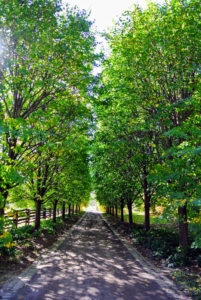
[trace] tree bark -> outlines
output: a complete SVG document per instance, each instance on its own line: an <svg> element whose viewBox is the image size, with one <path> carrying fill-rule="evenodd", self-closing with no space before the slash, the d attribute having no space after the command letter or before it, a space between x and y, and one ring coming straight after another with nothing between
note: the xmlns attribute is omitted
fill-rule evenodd
<svg viewBox="0 0 201 300"><path fill-rule="evenodd" d="M55 200L53 203L53 218L52 219L55 224L56 222L56 212L58 200Z"/></svg>
<svg viewBox="0 0 201 300"><path fill-rule="evenodd" d="M35 223L35 229L38 230L40 226L40 219L41 209L42 201L38 200L35 200L36 208Z"/></svg>
<svg viewBox="0 0 201 300"><path fill-rule="evenodd" d="M74 215L75 207L73 203L72 208L72 215Z"/></svg>
<svg viewBox="0 0 201 300"><path fill-rule="evenodd" d="M125 201L121 200L121 221L123 224L124 220L124 202Z"/></svg>
<svg viewBox="0 0 201 300"><path fill-rule="evenodd" d="M65 203L63 203L62 206L62 219L64 222L65 218Z"/></svg>
<svg viewBox="0 0 201 300"><path fill-rule="evenodd" d="M150 230L150 194L149 196L146 192L145 194L144 204L145 212L145 220L144 227L145 225L145 230L148 231Z"/></svg>
<svg viewBox="0 0 201 300"><path fill-rule="evenodd" d="M131 224L133 224L132 211L132 200L127 200L127 204L129 217L129 224L133 225Z"/></svg>
<svg viewBox="0 0 201 300"><path fill-rule="evenodd" d="M116 203L115 208L115 216L118 217L118 207Z"/></svg>
<svg viewBox="0 0 201 300"><path fill-rule="evenodd" d="M71 204L69 204L68 207L68 217L72 216L71 215Z"/></svg>
<svg viewBox="0 0 201 300"><path fill-rule="evenodd" d="M46 208L43 208L43 219L46 219Z"/></svg>
<svg viewBox="0 0 201 300"><path fill-rule="evenodd" d="M3 207L1 208L0 209L0 217L4 216L4 207Z"/></svg>
<svg viewBox="0 0 201 300"><path fill-rule="evenodd" d="M146 165L145 164L143 169L144 181L144 187L143 185L144 191L144 202L145 218L145 223L144 221L145 230L148 231L150 230L150 205L151 197L149 188L147 178L148 174L146 169Z"/></svg>
<svg viewBox="0 0 201 300"><path fill-rule="evenodd" d="M178 207L179 223L179 244L183 247L187 248L189 245L188 229L187 214L187 205L182 206L184 207Z"/></svg>

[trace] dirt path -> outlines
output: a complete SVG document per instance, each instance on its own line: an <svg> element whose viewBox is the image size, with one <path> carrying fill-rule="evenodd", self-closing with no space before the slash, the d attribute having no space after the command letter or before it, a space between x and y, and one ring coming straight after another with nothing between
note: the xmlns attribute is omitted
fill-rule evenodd
<svg viewBox="0 0 201 300"><path fill-rule="evenodd" d="M75 227L71 233L55 251L50 251L48 255L44 256L42 261L37 265L37 269L31 280L22 287L16 291L15 295L10 294L11 298L2 296L3 299L7 299L18 300L16 299L32 300L36 299L41 300L67 300L93 300L97 299L104 300L131 300L135 299L144 300L163 300L174 299L172 296L167 294L157 283L153 275L149 274L133 257L109 228L99 213L87 213L80 223Z"/></svg>

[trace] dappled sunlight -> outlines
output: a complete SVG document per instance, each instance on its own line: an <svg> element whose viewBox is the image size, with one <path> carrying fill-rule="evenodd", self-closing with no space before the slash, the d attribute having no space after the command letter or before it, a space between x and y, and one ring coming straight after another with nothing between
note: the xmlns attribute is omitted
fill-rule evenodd
<svg viewBox="0 0 201 300"><path fill-rule="evenodd" d="M106 299L113 300L138 299L142 300L155 299L166 300L171 298L166 296L156 283L153 277L142 270L141 266L135 261L132 256L124 247L117 237L115 237L111 231L105 224L101 216L90 212L67 238L57 251L51 251L38 266L38 270L31 283L27 283L26 287L21 294L24 300L33 299L50 300L57 299L62 300L70 299L81 300Z"/></svg>

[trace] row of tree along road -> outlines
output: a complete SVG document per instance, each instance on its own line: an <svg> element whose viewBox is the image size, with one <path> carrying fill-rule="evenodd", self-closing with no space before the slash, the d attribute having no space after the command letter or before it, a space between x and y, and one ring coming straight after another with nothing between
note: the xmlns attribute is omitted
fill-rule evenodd
<svg viewBox="0 0 201 300"><path fill-rule="evenodd" d="M145 218L145 229L150 230L150 207L162 206L164 210L163 214L170 222L177 220L179 227L179 244L185 247L189 246L189 229L197 232L196 246L201 247L200 225L201 190L200 181L201 145L201 105L201 24L200 20L201 4L200 0L171 0L161 5L149 3L148 8L144 10L135 5L132 11L124 12L117 23L106 35L110 48L110 53L105 60L99 86L99 96L96 107L98 123L94 146L94 172L96 184L97 195L102 204L111 207L121 207L123 220L123 206L127 205L129 212L129 220L132 224L132 205L139 206L144 202Z"/></svg>
<svg viewBox="0 0 201 300"><path fill-rule="evenodd" d="M0 138L0 154L1 158L0 173L0 235L3 241L6 235L3 230L6 211L11 208L36 208L35 229L39 228L40 224L41 208L53 206L55 212L58 202L65 212L65 205L79 205L88 201L90 193L90 179L88 165L88 155L89 129L91 116L90 105L91 98L89 93L93 78L91 74L96 58L94 53L95 39L87 13L76 8L61 4L61 0L16 0L10 1L0 0Z"/></svg>

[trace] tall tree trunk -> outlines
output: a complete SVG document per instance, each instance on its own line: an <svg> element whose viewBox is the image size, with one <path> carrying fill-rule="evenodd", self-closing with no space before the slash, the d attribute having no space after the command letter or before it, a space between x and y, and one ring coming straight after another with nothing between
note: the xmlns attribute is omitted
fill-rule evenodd
<svg viewBox="0 0 201 300"><path fill-rule="evenodd" d="M121 221L123 224L124 220L124 201L122 198L121 203Z"/></svg>
<svg viewBox="0 0 201 300"><path fill-rule="evenodd" d="M72 208L72 215L74 215L75 207L73 203Z"/></svg>
<svg viewBox="0 0 201 300"><path fill-rule="evenodd" d="M4 207L1 207L0 210L0 217L4 216Z"/></svg>
<svg viewBox="0 0 201 300"><path fill-rule="evenodd" d="M131 224L133 224L132 211L132 200L127 200L127 204L129 217L129 224L133 225Z"/></svg>
<svg viewBox="0 0 201 300"><path fill-rule="evenodd" d="M62 219L64 222L65 218L65 203L63 203L62 206Z"/></svg>
<svg viewBox="0 0 201 300"><path fill-rule="evenodd" d="M150 230L150 205L151 197L149 188L147 178L148 174L146 169L146 165L145 164L143 168L144 176L144 187L143 185L144 191L144 204L145 218L144 227L145 225L145 230L148 231Z"/></svg>
<svg viewBox="0 0 201 300"><path fill-rule="evenodd" d="M144 221L145 230L148 231L150 230L150 194L149 196L146 192L145 195L144 201L145 217L145 223Z"/></svg>
<svg viewBox="0 0 201 300"><path fill-rule="evenodd" d="M38 200L37 200L35 200L36 209L35 220L35 229L38 230L40 226L41 209L42 201Z"/></svg>
<svg viewBox="0 0 201 300"><path fill-rule="evenodd" d="M115 208L115 216L118 217L118 207L116 203Z"/></svg>
<svg viewBox="0 0 201 300"><path fill-rule="evenodd" d="M178 207L179 223L179 244L183 247L188 247L189 245L188 230L187 213L187 205L182 206L184 207Z"/></svg>
<svg viewBox="0 0 201 300"><path fill-rule="evenodd" d="M46 208L43 208L43 219L46 219Z"/></svg>
<svg viewBox="0 0 201 300"><path fill-rule="evenodd" d="M71 204L69 204L68 207L68 215L70 218L71 214Z"/></svg>
<svg viewBox="0 0 201 300"><path fill-rule="evenodd" d="M55 224L56 222L56 212L58 200L54 200L53 205L53 218L52 219Z"/></svg>

